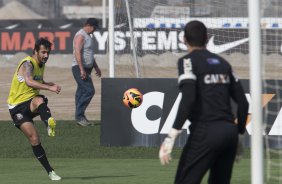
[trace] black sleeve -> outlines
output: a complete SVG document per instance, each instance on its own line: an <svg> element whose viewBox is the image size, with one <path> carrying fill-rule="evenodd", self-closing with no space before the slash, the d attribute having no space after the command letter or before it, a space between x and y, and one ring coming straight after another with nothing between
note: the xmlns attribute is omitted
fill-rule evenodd
<svg viewBox="0 0 282 184"><path fill-rule="evenodd" d="M240 134L243 134L245 131L246 123L248 114L248 110L249 106L245 93L239 80L231 74L231 86L230 91L232 99L236 102L238 106L237 106L238 130Z"/></svg>
<svg viewBox="0 0 282 184"><path fill-rule="evenodd" d="M182 96L177 113L174 124L173 123L173 128L178 129L176 130L181 130L183 125L187 119L190 115L192 110L192 106L193 106L196 94L195 80L189 80L189 83L186 79L186 82L179 86L181 93L182 91Z"/></svg>

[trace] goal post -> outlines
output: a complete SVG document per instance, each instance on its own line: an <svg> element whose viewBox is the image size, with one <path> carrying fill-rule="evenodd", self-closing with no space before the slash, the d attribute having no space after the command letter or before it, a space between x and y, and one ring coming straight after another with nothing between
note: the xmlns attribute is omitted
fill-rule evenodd
<svg viewBox="0 0 282 184"><path fill-rule="evenodd" d="M252 128L251 143L251 176L252 184L264 184L263 160L264 160L263 153L263 143L262 108L262 71L261 67L262 63L261 54L261 44L260 9L260 0L257 1L249 0L248 6L249 12L249 46L250 68L250 90L251 94L252 120L253 124Z"/></svg>
<svg viewBox="0 0 282 184"><path fill-rule="evenodd" d="M109 76L110 78L114 78L115 74L115 64L114 59L115 61L114 54L115 54L114 47L114 24L115 26L114 15L115 11L114 4L114 0L109 0L109 20L108 31L109 35L108 39L109 47Z"/></svg>

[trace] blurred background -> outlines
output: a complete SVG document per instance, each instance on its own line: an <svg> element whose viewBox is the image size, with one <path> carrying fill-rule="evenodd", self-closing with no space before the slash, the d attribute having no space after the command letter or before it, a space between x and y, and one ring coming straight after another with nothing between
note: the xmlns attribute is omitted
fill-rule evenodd
<svg viewBox="0 0 282 184"><path fill-rule="evenodd" d="M78 19L93 16L98 18L102 18L103 12L103 0L19 0L15 1L7 0L0 0L0 20L23 19ZM174 7L181 7L185 6L190 8L190 16L207 17L247 17L247 0L174 0L154 0L148 1L130 0L132 16L138 15L138 17L150 17L159 5L160 6L165 5L171 9ZM282 16L282 11L279 7L282 3L280 0L261 0L262 15L265 17L276 17ZM116 8L117 13L126 13L126 8L119 6L125 2L122 0L115 0ZM143 9L143 13L139 12ZM276 7L278 9L272 9Z"/></svg>
<svg viewBox="0 0 282 184"><path fill-rule="evenodd" d="M136 77L136 61L142 78L177 78L176 61L188 52L183 42L183 26L191 19L198 19L204 22L209 29L209 35L212 45L232 44L240 40L241 42L218 54L225 58L230 62L238 76L243 79L249 79L248 30L248 0L124 0L114 0L115 20L115 77ZM72 40L74 35L83 25L87 18L94 17L99 19L101 28L92 35L96 46L95 51L96 60L102 70L103 77L109 77L108 32L108 0L19 0L15 1L7 0L0 0L0 37L1 41L0 48L0 118L5 119L10 119L6 104L6 100L10 86L10 80L19 61L32 52L34 39L40 36L48 36L54 43L55 47L52 51L48 61L45 79L59 83L63 86L62 95L56 95L46 92L50 97L55 113L59 119L73 119L74 105L74 95L76 88L71 71L72 55ZM282 17L281 0L261 0L262 30L262 51L264 63L264 77L270 79L280 79L282 67L281 63L282 21L280 17ZM91 119L100 119L101 79L93 75L93 79L96 87L96 93L88 113ZM130 41L131 31L137 36L135 48ZM129 27L129 18L133 25L133 31ZM137 56L134 56L134 49Z"/></svg>
<svg viewBox="0 0 282 184"><path fill-rule="evenodd" d="M93 16L93 13L98 16L99 12L95 12L92 10L99 10L102 5L102 0L19 0L15 1L5 0L0 0L1 11L0 9L1 15L1 19L59 19L63 19L67 18L70 19L74 18L76 19L88 17L89 15ZM74 12L80 8L85 11ZM7 12L7 14L2 14L2 12ZM8 11L12 9L14 11ZM100 12L100 18L102 13Z"/></svg>

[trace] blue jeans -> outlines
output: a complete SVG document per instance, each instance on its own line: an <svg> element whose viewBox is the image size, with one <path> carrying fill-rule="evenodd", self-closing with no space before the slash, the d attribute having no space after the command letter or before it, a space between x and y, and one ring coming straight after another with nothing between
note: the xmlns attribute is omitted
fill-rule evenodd
<svg viewBox="0 0 282 184"><path fill-rule="evenodd" d="M90 102L93 97L95 93L95 90L91 76L92 68L91 69L85 68L86 74L87 72L87 76L86 80L82 80L80 76L80 70L78 65L76 65L72 67L72 72L75 80L77 84L77 88L75 96L75 107L76 105L75 112L75 116L76 120L80 120L84 118L85 118L85 111Z"/></svg>

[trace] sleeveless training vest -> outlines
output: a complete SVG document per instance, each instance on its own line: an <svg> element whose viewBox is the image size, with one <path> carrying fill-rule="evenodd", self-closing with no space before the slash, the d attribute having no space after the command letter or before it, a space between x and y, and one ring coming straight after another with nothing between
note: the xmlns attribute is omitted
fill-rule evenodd
<svg viewBox="0 0 282 184"><path fill-rule="evenodd" d="M32 75L34 80L38 82L43 83L43 77L45 65L44 65L40 68L36 61L30 56L29 56L25 58L19 63L19 64L15 73L13 77L11 86L9 96L7 101L9 106L15 106L28 100L39 94L40 89L35 89L28 86L26 84L24 80L23 76L18 76L18 71L21 65L25 62L31 62L33 66L33 71Z"/></svg>

